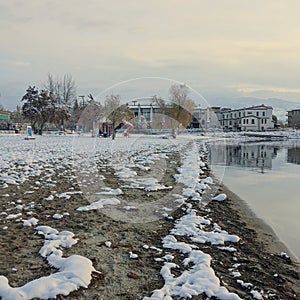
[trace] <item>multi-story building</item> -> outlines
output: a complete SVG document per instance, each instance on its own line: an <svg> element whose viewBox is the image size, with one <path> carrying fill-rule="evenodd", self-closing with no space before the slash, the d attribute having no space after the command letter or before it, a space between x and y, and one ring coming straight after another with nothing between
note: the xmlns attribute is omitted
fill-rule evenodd
<svg viewBox="0 0 300 300"><path fill-rule="evenodd" d="M156 118L154 117L161 114L160 111L160 106L157 104L151 99L143 99L139 101L132 101L128 106L133 113L138 127L143 128L152 128L154 124L153 124Z"/></svg>
<svg viewBox="0 0 300 300"><path fill-rule="evenodd" d="M296 109L294 109L290 111L288 111L288 127L297 128L295 129L300 129L300 108Z"/></svg>
<svg viewBox="0 0 300 300"><path fill-rule="evenodd" d="M219 120L219 115L220 107L211 107L205 108L199 107L195 107L192 114L193 118L193 119L190 126L192 128L206 130L211 130L220 129L221 127Z"/></svg>
<svg viewBox="0 0 300 300"><path fill-rule="evenodd" d="M221 109L219 115L220 123L224 131L263 131L267 130L274 129L274 124L272 118L272 114L273 108L270 106L266 106L262 104L262 105L253 106L245 108L237 109Z"/></svg>
<svg viewBox="0 0 300 300"><path fill-rule="evenodd" d="M206 131L221 129L225 131L262 131L274 129L274 124L272 117L273 107L262 104L260 105L237 109L214 107L209 107L205 108L198 106L193 109L192 115L193 119L189 127L195 129ZM143 99L140 101L133 101L133 104L129 104L129 107L133 112L139 124L144 124L142 127L152 128L155 121L155 116L161 114L160 106L150 99ZM164 116L160 116L160 122L164 123Z"/></svg>

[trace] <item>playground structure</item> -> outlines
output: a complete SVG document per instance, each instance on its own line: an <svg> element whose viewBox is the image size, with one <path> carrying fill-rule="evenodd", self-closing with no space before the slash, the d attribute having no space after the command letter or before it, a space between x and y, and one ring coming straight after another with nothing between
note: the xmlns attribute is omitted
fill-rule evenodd
<svg viewBox="0 0 300 300"><path fill-rule="evenodd" d="M124 132L124 136L127 137L129 136L129 132L134 128L133 124L125 120L122 121L122 122L126 128Z"/></svg>
<svg viewBox="0 0 300 300"><path fill-rule="evenodd" d="M134 128L133 124L125 120L124 120L114 128L114 126L113 122L109 119L105 117L102 118L94 121L93 122L93 127L92 136L105 137L105 138L110 137L113 133L113 131L119 129L123 126L125 127L124 134L125 137L128 137L130 131Z"/></svg>

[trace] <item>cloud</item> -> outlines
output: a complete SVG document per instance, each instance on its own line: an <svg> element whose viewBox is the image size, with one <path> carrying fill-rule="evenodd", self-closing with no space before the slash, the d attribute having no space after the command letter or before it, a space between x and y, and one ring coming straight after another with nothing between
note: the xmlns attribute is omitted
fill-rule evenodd
<svg viewBox="0 0 300 300"><path fill-rule="evenodd" d="M10 61L8 62L11 66L19 68L26 68L31 67L32 64L30 62L26 61Z"/></svg>
<svg viewBox="0 0 300 300"><path fill-rule="evenodd" d="M262 86L256 85L251 86L243 85L233 85L228 87L232 88L236 88L239 92L245 93L262 92L266 92L268 91L278 93L300 93L300 89L298 88L292 88L280 87Z"/></svg>
<svg viewBox="0 0 300 300"><path fill-rule="evenodd" d="M89 0L88 5L80 0L50 1L29 0L25 1L14 0L0 2L0 27L1 43L0 56L1 70L6 76L0 76L5 82L13 81L37 83L47 77L48 72L60 75L71 74L82 88L99 89L99 85L106 87L119 81L142 76L155 76L173 78L190 84L199 90L207 89L221 97L228 92L242 94L261 93L260 88L264 91L264 95L284 94L295 98L298 93L298 79L300 68L300 45L299 36L300 20L298 16L300 2L295 0L289 2L265 0L242 1L230 0L225 1L195 0L184 2L178 0L152 1L129 0L123 1ZM2 61L11 61L4 65Z"/></svg>

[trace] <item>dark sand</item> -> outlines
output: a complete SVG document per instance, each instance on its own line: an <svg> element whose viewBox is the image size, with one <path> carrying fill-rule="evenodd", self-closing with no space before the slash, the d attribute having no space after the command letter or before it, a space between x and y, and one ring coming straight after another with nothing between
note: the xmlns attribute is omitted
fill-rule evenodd
<svg viewBox="0 0 300 300"><path fill-rule="evenodd" d="M153 290L161 287L164 283L160 275L160 271L163 263L153 260L173 251L162 247L161 238L167 235L174 225L175 220L182 216L183 212L180 208L172 213L174 220L160 219L154 222L137 224L113 220L101 211L77 212L76 208L90 203L81 195L74 195L69 199L57 199L50 201L43 200L49 195L50 189L45 187L38 187L35 193L24 195L24 191L31 190L34 183L39 178L32 178L17 188L13 185L4 190L11 197L0 197L0 210L4 211L9 207L13 208L15 205L7 203L16 199L22 199L23 205L29 205L33 200L36 204L29 210L33 213L26 217L26 211L22 211L22 218L27 219L34 217L39 218L39 225L48 225L60 230L69 230L75 233L75 237L80 241L69 249L63 251L65 256L76 254L82 255L92 260L96 269L101 271L101 275L95 275L88 289L81 289L66 296L58 296L57 299L121 299L141 299L145 296L150 296ZM272 229L254 215L247 205L240 198L225 187L220 187L217 193L224 192L228 195L228 199L222 202L211 202L206 206L201 208L197 203L191 202L199 214L210 218L231 234L236 234L241 238L240 242L233 246L238 250L233 253L217 250L215 246L207 244L198 244L199 248L212 256L212 265L222 284L229 290L238 293L242 299L253 299L249 290L237 283L237 279L252 283L256 291L264 290L265 299L300 299L299 265L294 259L284 258L279 255L282 251L289 253L288 249L278 239ZM38 253L44 241L41 236L34 234L34 229L22 226L22 222L8 221L1 215L0 222L0 265L1 275L7 276L12 286L20 286L31 280L58 271L49 267L46 262ZM58 194L64 192L70 188L79 189L76 181L71 181L65 176L58 176L54 178L58 183L55 188ZM119 184L108 169L106 176L110 182L109 186L118 188ZM236 263L241 264L235 269L243 275L239 278L233 277L229 271ZM62 213L66 211L71 214L57 221L51 217L55 213ZM172 182L172 172L167 172L163 182ZM145 244L162 249L162 251L142 248ZM138 259L129 259L130 250L138 255ZM136 198L135 194L129 192L121 197ZM153 192L152 197L163 197L162 192ZM209 299L204 295L199 295L191 299ZM109 240L113 244L110 248L104 245ZM150 197L145 193L145 201ZM3 226L8 226L8 230L3 230Z"/></svg>

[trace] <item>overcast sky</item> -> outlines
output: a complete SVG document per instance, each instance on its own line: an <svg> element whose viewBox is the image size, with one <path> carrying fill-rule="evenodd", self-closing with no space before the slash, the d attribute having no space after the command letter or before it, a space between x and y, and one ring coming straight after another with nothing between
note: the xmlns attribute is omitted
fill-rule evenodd
<svg viewBox="0 0 300 300"><path fill-rule="evenodd" d="M0 0L0 102L7 108L13 108L17 105L29 84L41 88L49 73L61 76L65 74L71 74L76 82L79 95L92 94L100 97L106 93L119 92L118 82L127 81L120 86L126 90L129 80L142 77L160 77L186 83L208 99L243 96L279 97L300 103L300 1L294 0L154 0L83 1L75 0L26 0L22 1ZM154 95L159 93L157 80L133 80L128 89L129 97ZM169 82L162 79L163 85Z"/></svg>

